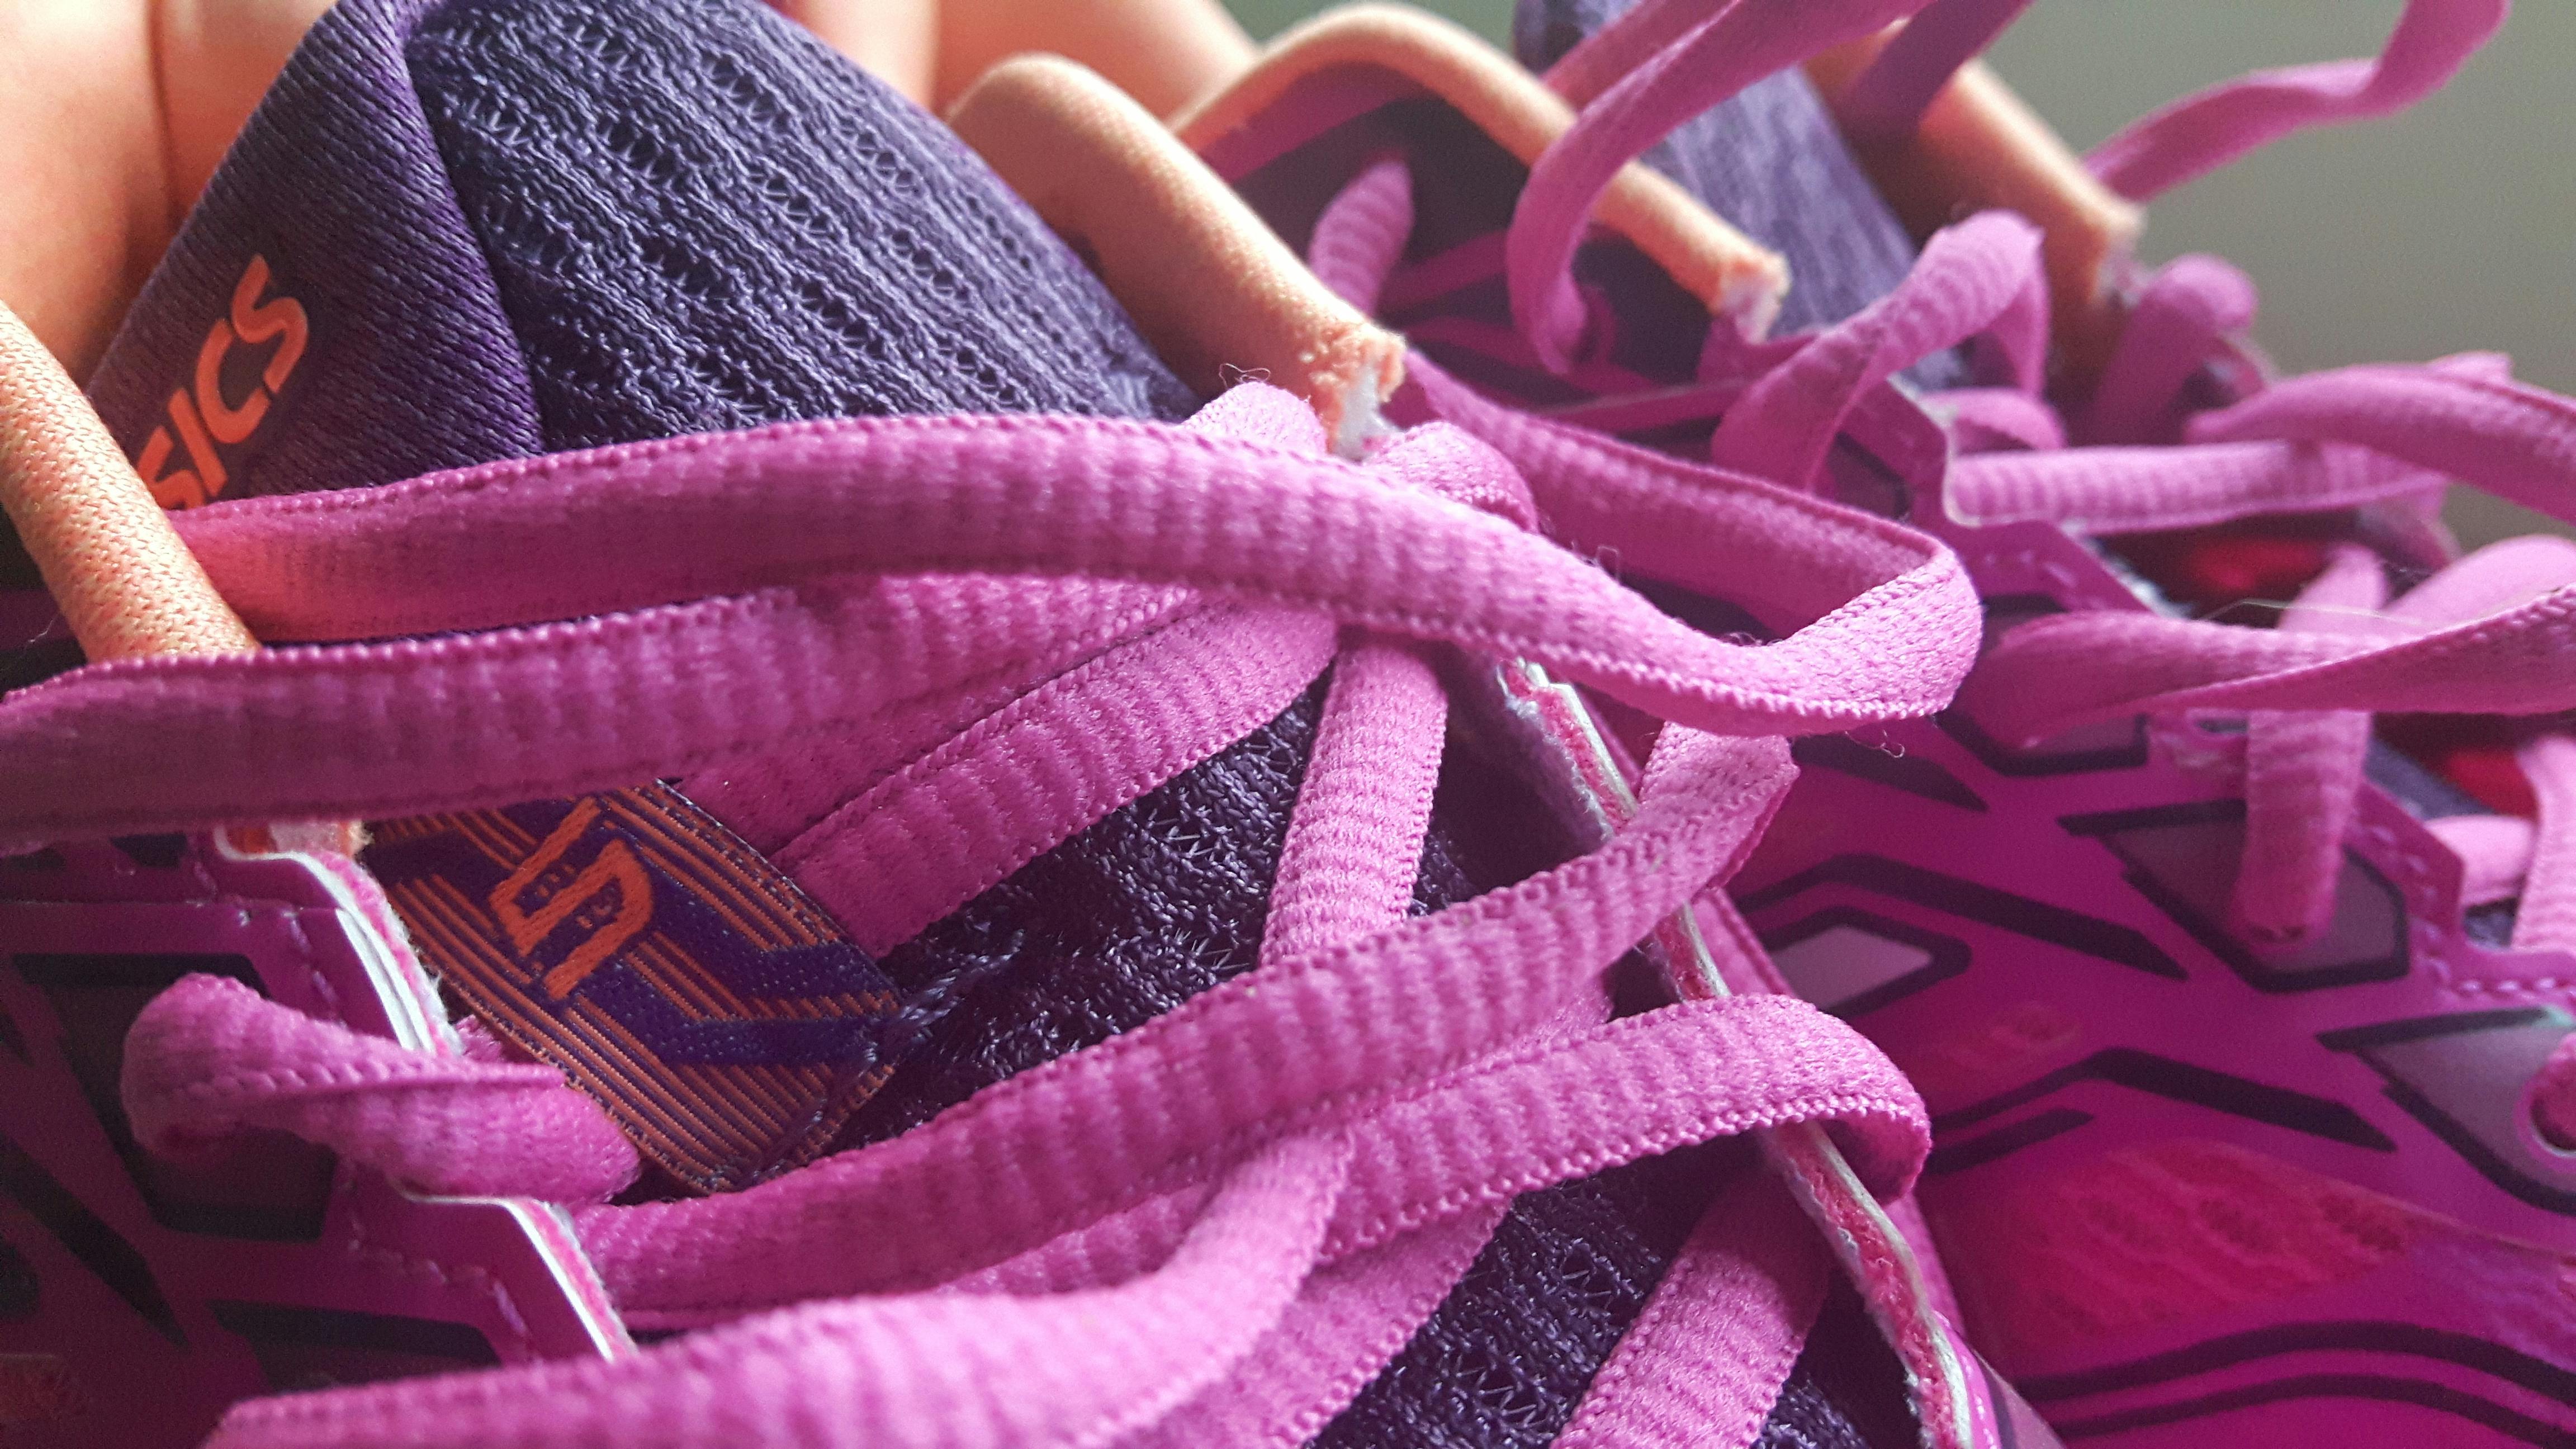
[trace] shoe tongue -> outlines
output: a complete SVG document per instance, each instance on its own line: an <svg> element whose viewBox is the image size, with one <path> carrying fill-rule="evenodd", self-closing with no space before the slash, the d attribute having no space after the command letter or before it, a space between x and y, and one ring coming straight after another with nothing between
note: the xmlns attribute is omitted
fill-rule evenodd
<svg viewBox="0 0 2576 1449"><path fill-rule="evenodd" d="M114 433L170 503L358 486L532 453L817 417L950 411L1050 411L1176 417L1192 402L1077 259L938 124L752 0L533 0L349 0L319 21L241 136L92 379L91 393Z"/></svg>
<svg viewBox="0 0 2576 1449"><path fill-rule="evenodd" d="M1649 166L1676 181L1718 215L1788 260L1791 285L1776 325L1782 333L1816 329L1842 320L1896 287L1910 267L1916 250L1907 232L1865 176L1802 70L1774 74L1678 128L1642 158ZM1627 13L1639 0L1519 0L1514 27L1516 54L1533 71L1543 71L1586 38Z"/></svg>

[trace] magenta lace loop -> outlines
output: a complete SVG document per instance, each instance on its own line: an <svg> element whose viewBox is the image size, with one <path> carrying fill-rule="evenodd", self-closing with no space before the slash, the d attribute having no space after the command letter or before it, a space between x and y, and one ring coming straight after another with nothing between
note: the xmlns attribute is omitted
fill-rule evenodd
<svg viewBox="0 0 2576 1449"><path fill-rule="evenodd" d="M2503 25L2509 0L2412 0L2376 59L2335 61L2256 72L2182 99L2128 126L2087 156L2087 165L2111 190L2132 200L2147 200L2288 135L2319 126L2394 114L2436 92ZM1857 136L1890 141L1911 134L1952 74L1983 51L2028 5L2030 0L1932 0L1851 83L1839 106Z"/></svg>
<svg viewBox="0 0 2576 1449"><path fill-rule="evenodd" d="M1130 623L1133 596L1034 585L997 597L960 586L964 571L1169 585L1543 666L1679 723L1731 734L1808 733L1937 709L1974 650L1973 592L1948 552L1918 540L1898 572L1842 570L1821 584L1851 602L1779 644L1749 648L1701 636L1544 539L1440 491L1473 497L1508 466L1465 439L1435 457L1455 483L1390 489L1385 470L1181 429L1119 422L990 418L877 420L784 428L495 465L364 491L252 500L199 511L182 530L220 588L267 638L304 639L483 629L434 639L102 665L21 692L0 704L0 840L184 827L237 819L387 815L608 788L970 686L996 671L1083 657ZM1731 499L1708 498L1684 525L1747 550L1745 566L1863 533L1886 558L1883 532L1820 512L1777 541L1730 521ZM160 747L174 737L197 742L184 759Z"/></svg>
<svg viewBox="0 0 2576 1449"><path fill-rule="evenodd" d="M1845 420L1860 398L1921 358L1977 336L1996 338L2015 385L2026 392L2037 389L2046 346L2047 302L2036 228L2011 213L1987 211L1934 235L1907 279L1889 295L1809 342L1782 364L1762 376L1728 409L1710 443L1715 464L1769 476L1794 487L1810 486Z"/></svg>
<svg viewBox="0 0 2576 1449"><path fill-rule="evenodd" d="M603 1201L632 1183L640 1170L636 1150L604 1113L549 1066L475 1060L416 1051L303 1015L228 979L191 975L147 1005L128 1034L121 1091L138 1142L157 1155L184 1155L246 1130L280 1131L318 1143L424 1191L454 1195L518 1194L572 1202Z"/></svg>
<svg viewBox="0 0 2576 1449"><path fill-rule="evenodd" d="M1681 124L1764 77L1829 48L1907 21L1839 101L1858 138L1889 140L1909 134L1954 72L1984 49L2027 6L2030 0L1646 0L1569 51L1546 76L1551 86L1582 109L1578 122L1535 163L1506 239L1509 293L1516 327L1542 365L1561 372L1572 365L1585 314L1571 278L1571 263L1589 213L1616 172ZM2502 25L2508 0L2412 0L2378 58L2260 71L2177 102L2131 126L2088 156L2088 164L2113 192L2144 200L2302 129L2394 113L2437 91Z"/></svg>
<svg viewBox="0 0 2576 1449"><path fill-rule="evenodd" d="M2170 444L2180 440L2175 405L2195 373L2220 364L2258 385L2265 368L2244 353L2243 337L2259 307L2254 283L2243 272L2220 258L2190 253L2150 273L2131 300L2118 339L2084 409L2082 440L2089 444Z"/></svg>
<svg viewBox="0 0 2576 1449"><path fill-rule="evenodd" d="M2576 519L2576 401L2504 377L2504 359L2476 353L2423 367L2380 365L2351 367L2276 382L2242 403L2192 419L2188 436L2202 443L2284 440L2358 446L2464 482L2561 520Z"/></svg>

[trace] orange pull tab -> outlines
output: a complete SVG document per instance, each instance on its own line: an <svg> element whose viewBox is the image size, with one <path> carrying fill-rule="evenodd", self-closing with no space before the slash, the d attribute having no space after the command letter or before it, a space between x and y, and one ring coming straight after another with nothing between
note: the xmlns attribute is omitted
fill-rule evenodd
<svg viewBox="0 0 2576 1449"><path fill-rule="evenodd" d="M948 117L951 127L1054 228L1081 249L1166 361L1202 394L1221 390L1236 372L1258 376L1299 395L1318 411L1338 449L1351 453L1378 425L1377 408L1402 380L1403 343L1323 286L1252 210L1136 102L1096 73L1059 57L1028 55L1003 62L968 90Z"/></svg>
<svg viewBox="0 0 2576 1449"><path fill-rule="evenodd" d="M2018 212L2042 227L2056 341L2069 365L2080 372L2098 371L2116 341L2125 306L2120 290L2145 219L2141 208L2111 192L2090 174L2074 151L1982 62L1965 64L1939 94L1910 138L1888 143L1847 136L1856 156L1907 227L1920 238L1974 211L1998 207ZM1806 69L1831 108L1894 33L1892 29L1869 39L1834 48L1809 61Z"/></svg>
<svg viewBox="0 0 2576 1449"><path fill-rule="evenodd" d="M1199 152L1255 122L1299 87L1330 73L1364 68L1394 74L1456 111L1526 167L1575 122L1568 103L1500 52L1460 26L1405 7L1363 3L1334 11L1288 31L1271 44L1252 68L1175 119L1174 129ZM1789 282L1785 261L1718 218L1676 184L1637 163L1620 171L1596 207L1594 222L1623 238L1701 302L1750 338L1767 331Z"/></svg>
<svg viewBox="0 0 2576 1449"><path fill-rule="evenodd" d="M156 655L248 652L259 647L248 629L222 599L84 396L34 336L5 306L0 306L0 501L74 635L92 661Z"/></svg>

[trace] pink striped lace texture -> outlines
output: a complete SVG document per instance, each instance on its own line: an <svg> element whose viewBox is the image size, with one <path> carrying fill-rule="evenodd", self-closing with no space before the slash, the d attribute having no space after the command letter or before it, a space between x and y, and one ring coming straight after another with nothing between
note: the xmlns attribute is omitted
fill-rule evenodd
<svg viewBox="0 0 2576 1449"><path fill-rule="evenodd" d="M1790 774L1778 733L1937 708L1974 652L1974 601L1952 558L1920 537L1747 478L1666 499L1675 536L1762 576L1799 566L1772 602L1810 624L1771 647L1704 641L1526 529L1529 493L1495 451L1450 428L1416 429L1361 468L1324 458L1310 414L1257 385L1213 405L1202 426L1275 442L1124 423L941 418L808 426L491 466L371 491L221 504L187 520L188 537L226 593L274 639L478 630L400 644L313 644L239 659L93 667L0 703L0 770L28 783L79 772L4 817L11 834L106 832L142 814L171 828L335 810L497 803L653 775L807 727L975 688L997 668L1096 650L1115 608L1057 588L1074 579L1184 586L1220 602L1340 621L1344 638L1258 969L1124 1035L1016 1076L917 1129L725 1198L575 1211L582 1238L630 1323L702 1330L633 1358L311 1394L238 1406L219 1444L1001 1444L1142 1442L1309 1416L1386 1338L1351 1327L1425 1312L1512 1195L1694 1142L1796 1122L1829 1123L1874 1191L1902 1192L1928 1145L1919 1100L1858 1035L1794 1000L1695 1001L1601 1024L1600 973L1737 863ZM539 1070L408 1051L307 1020L234 987L193 979L152 1005L128 1050L129 1109L155 1144L196 1151L240 1129L293 1131L417 1185L596 1202L632 1169L596 1108ZM1676 719L1647 763L1638 815L1588 856L1435 916L1402 920L1447 713L1433 661L1459 654L1537 657L1613 697ZM214 734L196 766L222 778L173 801L120 783L174 720ZM942 580L979 571L1024 577L1051 611L975 618L943 612ZM663 679L717 679L675 704Z"/></svg>
<svg viewBox="0 0 2576 1449"><path fill-rule="evenodd" d="M1697 635L1573 555L1501 517L1367 468L1264 444L1122 421L1000 418L868 420L781 428L495 465L368 490L256 500L190 514L181 530L228 598L270 642L438 634L446 637L95 665L0 701L0 840L21 841L246 819L371 817L575 793L691 770L753 747L961 691L998 673L1082 657L1132 622L1132 596L1027 586L1013 593L961 589L959 575L998 574L1188 586L1205 596L1536 663L1666 719L1722 734L1806 734L1937 710L1974 654L1976 604L1954 558L1929 540L1821 509L1778 538L1744 522L1776 505L1753 480L1699 499L1677 523L1759 583L1788 561L1830 560L1833 572L1788 586L1820 607L1778 644L1747 648ZM1510 470L1464 439L1437 455L1451 471Z"/></svg>
<svg viewBox="0 0 2576 1449"><path fill-rule="evenodd" d="M1507 240L1510 292L1516 324L1540 360L1560 372L1569 364L1583 329L1583 308L1571 281L1571 259L1592 207L1617 170L1682 123L1762 77L1903 20L1906 25L1854 82L1843 104L1860 139L1893 139L1909 134L1952 73L1991 42L2030 0L1645 0L1563 57L1546 78L1583 112L1534 167ZM2087 158L2087 165L2116 193L2143 201L2304 128L2395 113L2437 91L2502 24L2508 0L2412 0L2378 57L2257 72L2176 102L2115 135Z"/></svg>
<svg viewBox="0 0 2576 1449"><path fill-rule="evenodd" d="M2135 201L2149 199L2283 137L2317 126L2392 115L2438 90L2503 25L2509 0L2412 0L2375 59L2335 61L2257 72L2184 98L2129 126L2092 152L2086 163L2112 190ZM2031 0L1933 0L1880 53L1840 100L1842 115L1861 139L1894 140L1910 134L1954 71L1981 52L2028 6Z"/></svg>

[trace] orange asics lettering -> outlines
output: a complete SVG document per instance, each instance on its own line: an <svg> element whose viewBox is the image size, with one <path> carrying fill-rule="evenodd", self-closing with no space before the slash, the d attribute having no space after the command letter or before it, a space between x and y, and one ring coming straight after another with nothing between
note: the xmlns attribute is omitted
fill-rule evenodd
<svg viewBox="0 0 2576 1449"><path fill-rule="evenodd" d="M135 463L159 504L172 509L195 507L222 496L230 477L221 451L249 443L306 352L310 333L307 312L297 300L283 293L267 298L273 276L265 257L253 255L232 293L228 315L215 320L198 352L190 386L173 391L168 403L166 424L153 429ZM226 364L234 350L273 343L277 344L250 384L238 397L226 396L224 376ZM174 454L183 454L186 466L173 468Z"/></svg>

